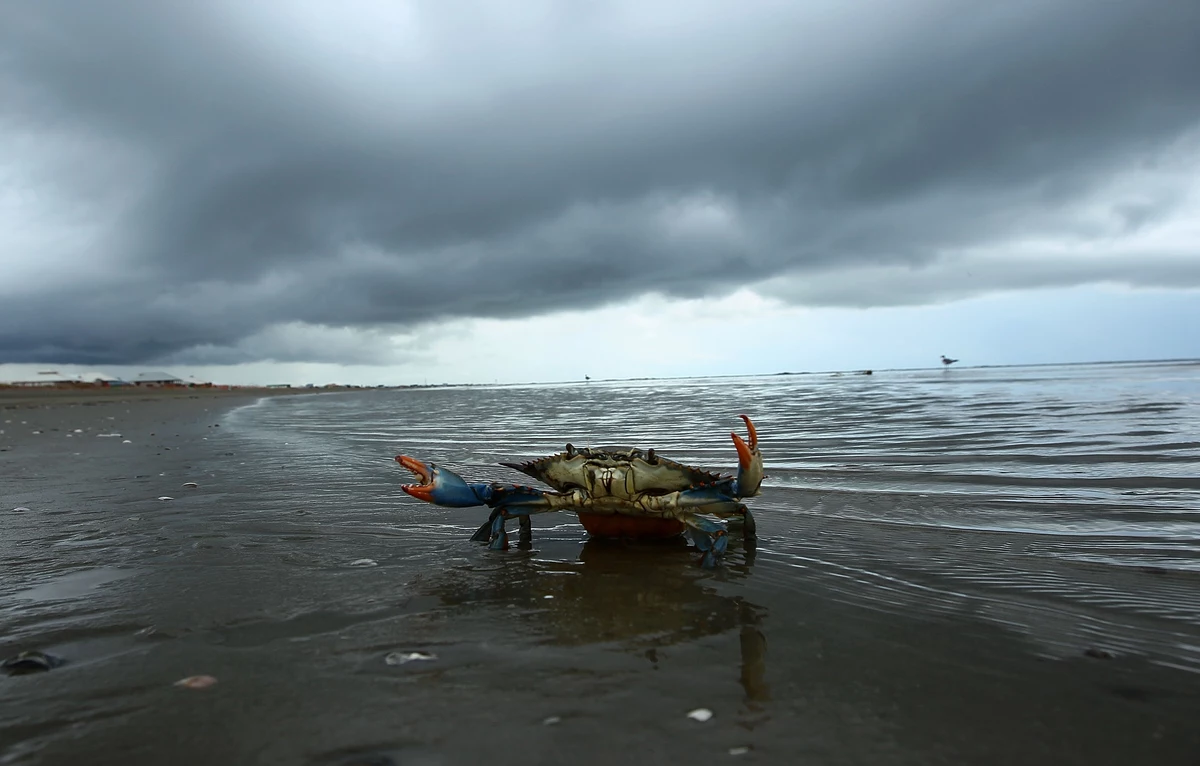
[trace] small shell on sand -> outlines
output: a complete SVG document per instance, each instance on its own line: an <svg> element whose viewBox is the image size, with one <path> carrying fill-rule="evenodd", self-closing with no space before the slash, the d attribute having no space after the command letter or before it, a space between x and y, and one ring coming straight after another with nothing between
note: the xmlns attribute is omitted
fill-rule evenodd
<svg viewBox="0 0 1200 766"><path fill-rule="evenodd" d="M132 442L132 441L128 439L124 439L122 442L122 443L131 444Z"/></svg>
<svg viewBox="0 0 1200 766"><path fill-rule="evenodd" d="M40 651L33 650L22 652L14 657L4 660L0 665L0 669L11 675L22 675L30 673L47 671L65 664L63 659Z"/></svg>
<svg viewBox="0 0 1200 766"><path fill-rule="evenodd" d="M12 511L17 513L26 512L30 511L31 510L27 507L19 506L21 507L15 507Z"/></svg>
<svg viewBox="0 0 1200 766"><path fill-rule="evenodd" d="M157 499L161 501L170 501L174 499L173 497L167 496L161 496L157 498Z"/></svg>
<svg viewBox="0 0 1200 766"><path fill-rule="evenodd" d="M377 562L375 560L367 558L351 561L348 566L355 567L368 567L377 566Z"/></svg>
<svg viewBox="0 0 1200 766"><path fill-rule="evenodd" d="M198 488L198 484L195 482L187 482L183 484L182 483L182 487L187 488Z"/></svg>
<svg viewBox="0 0 1200 766"><path fill-rule="evenodd" d="M191 689L206 689L216 684L217 680L215 677L206 675L189 676L176 682L172 685L179 687Z"/></svg>
<svg viewBox="0 0 1200 766"><path fill-rule="evenodd" d="M688 718L701 722L705 722L709 720L713 717L713 713L711 710L704 708L697 708L686 714Z"/></svg>
<svg viewBox="0 0 1200 766"><path fill-rule="evenodd" d="M437 659L436 654L418 651L412 652L393 652L386 655L385 660L386 664L393 666L401 665L416 661L432 661Z"/></svg>

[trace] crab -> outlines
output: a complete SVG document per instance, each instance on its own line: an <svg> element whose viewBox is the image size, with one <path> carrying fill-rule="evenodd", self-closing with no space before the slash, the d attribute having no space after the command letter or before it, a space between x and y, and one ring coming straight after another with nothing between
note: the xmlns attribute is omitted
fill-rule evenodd
<svg viewBox="0 0 1200 766"><path fill-rule="evenodd" d="M740 461L736 476L728 476L681 464L648 450L623 447L577 448L567 443L564 452L522 463L501 463L552 486L551 491L515 484L468 482L447 468L402 454L394 459L420 481L400 488L410 496L443 507L486 506L493 509L489 519L471 539L488 542L492 550L508 549L507 520L519 518L523 543L531 537L530 515L561 511L574 512L592 537L671 538L687 532L702 555L701 565L713 568L729 546L725 523L707 518L742 520L745 540L753 542L756 530L754 518L741 500L758 494L764 475L755 426L748 416L740 415L749 434L746 438L730 433Z"/></svg>

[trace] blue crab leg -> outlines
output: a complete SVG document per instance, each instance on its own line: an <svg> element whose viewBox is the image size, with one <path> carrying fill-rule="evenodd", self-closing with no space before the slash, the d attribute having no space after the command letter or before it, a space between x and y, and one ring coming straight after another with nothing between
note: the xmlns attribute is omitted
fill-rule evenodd
<svg viewBox="0 0 1200 766"><path fill-rule="evenodd" d="M718 511L714 514L723 519L729 519L736 522L740 521L742 525L743 535L744 539L748 541L756 541L756 522L751 512L745 505L739 504L735 510L731 512Z"/></svg>
<svg viewBox="0 0 1200 766"><path fill-rule="evenodd" d="M516 505L514 506L499 506L494 509L488 521L483 524L470 539L479 542L489 542L489 548L495 550L507 550L508 546L505 522L514 517L518 518L520 523L520 538L522 542L528 542L531 537L532 528L529 515L556 511L561 509L546 506L542 507L531 505Z"/></svg>
<svg viewBox="0 0 1200 766"><path fill-rule="evenodd" d="M492 538L492 528L493 522L500 510L496 509L486 522L483 523L470 538L472 542L490 542ZM532 542L532 526L530 518L530 514L522 514L518 516L520 526L519 541L523 544Z"/></svg>
<svg viewBox="0 0 1200 766"><path fill-rule="evenodd" d="M469 507L483 505L494 508L502 505L510 508L527 507L550 510L550 501L546 498L558 496L558 493L542 491L528 486L481 482L467 482L451 470L407 456L396 456L395 460L420 479L422 483L401 485L401 489L413 497L436 505L448 507Z"/></svg>
<svg viewBox="0 0 1200 766"><path fill-rule="evenodd" d="M493 522L498 518L502 509L496 507L492 512L487 521L482 524L471 537L470 540L474 542L490 542L492 538L492 530Z"/></svg>
<svg viewBox="0 0 1200 766"><path fill-rule="evenodd" d="M743 522L743 536L745 540L753 542L757 540L756 527L755 519L748 508L741 514Z"/></svg>
<svg viewBox="0 0 1200 766"><path fill-rule="evenodd" d="M485 505L494 509L488 520L471 536L473 541L488 542L492 548L507 549L507 538L503 525L505 519L516 515L520 520L520 541L527 544L532 538L532 526L528 517L530 514L560 510L561 501L555 506L553 498L562 497L559 493L542 491L535 488L519 485L480 482L468 483L451 470L404 455L395 457L397 462L416 476L422 483L401 485L404 491L415 498L438 505L449 507L467 507Z"/></svg>
<svg viewBox="0 0 1200 766"><path fill-rule="evenodd" d="M717 523L691 513L683 513L680 518L688 528L689 535L699 550L703 551L701 565L705 568L714 568L717 562L724 554L728 545L728 536L723 526Z"/></svg>
<svg viewBox="0 0 1200 766"><path fill-rule="evenodd" d="M507 550L509 546L505 526L508 516L507 512L502 508L498 508L499 513L493 514L492 524L491 522L489 549L496 550Z"/></svg>
<svg viewBox="0 0 1200 766"><path fill-rule="evenodd" d="M685 512L700 512L726 516L738 514L745 506L737 501L733 493L732 480L726 480L716 483L675 493L645 499L642 505L654 509L676 508Z"/></svg>

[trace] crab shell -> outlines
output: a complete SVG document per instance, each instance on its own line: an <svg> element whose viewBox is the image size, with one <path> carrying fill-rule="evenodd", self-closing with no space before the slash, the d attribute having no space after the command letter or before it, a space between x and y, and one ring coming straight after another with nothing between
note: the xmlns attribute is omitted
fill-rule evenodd
<svg viewBox="0 0 1200 766"><path fill-rule="evenodd" d="M644 496L662 495L711 484L730 477L681 464L655 454L654 450L623 447L576 448L568 443L564 452L523 463L502 463L507 467L520 471L564 493L579 489L617 511L611 514L578 513L579 520L591 535L601 537L666 538L677 536L683 532L684 524L676 519L625 515L620 513L619 507Z"/></svg>

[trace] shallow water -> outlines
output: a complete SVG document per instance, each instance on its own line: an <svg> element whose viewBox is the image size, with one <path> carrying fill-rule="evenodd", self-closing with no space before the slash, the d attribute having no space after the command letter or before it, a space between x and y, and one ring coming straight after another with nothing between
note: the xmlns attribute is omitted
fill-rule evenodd
<svg viewBox="0 0 1200 766"><path fill-rule="evenodd" d="M382 391L269 399L226 415L159 475L120 477L148 498L168 487L178 499L156 504L101 489L84 504L43 493L44 522L5 537L17 573L0 589L0 611L9 647L51 649L74 663L3 692L23 706L1 719L18 743L0 762L57 762L95 741L117 762L168 756L178 762L344 763L603 762L612 757L648 763L724 760L823 763L1185 763L1200 744L1194 725L1200 699L1200 363L978 369ZM496 553L468 540L487 509L441 509L417 502L398 490L408 476L391 458L404 453L448 465L472 480L526 481L498 464L577 446L628 444L713 470L737 468L729 435L742 411L754 417L769 477L753 501L760 542L749 547L736 535L724 566L705 572L684 541L638 545L590 541L570 514L535 516L533 548ZM221 679L211 691L179 691L170 682L200 672ZM386 655L415 650L435 658L392 666ZM701 706L715 713L706 724L685 717ZM183 480L199 480L198 491L177 490Z"/></svg>

